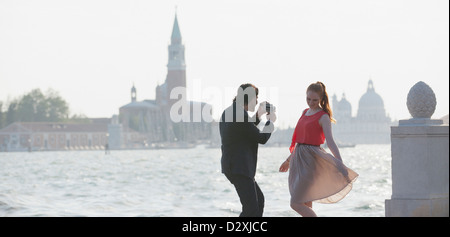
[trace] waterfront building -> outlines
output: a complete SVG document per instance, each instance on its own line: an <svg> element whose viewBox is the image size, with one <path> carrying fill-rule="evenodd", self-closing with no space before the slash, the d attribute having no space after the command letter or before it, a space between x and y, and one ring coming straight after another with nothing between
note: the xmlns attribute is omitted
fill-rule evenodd
<svg viewBox="0 0 450 237"><path fill-rule="evenodd" d="M338 100L336 95L333 95L332 100L332 105L333 115L337 121L337 123L332 125L334 138L338 143L345 144L386 144L390 143L390 127L394 125L390 118L386 113L383 100L379 94L375 92L373 81L370 78L366 93L362 95L359 101L358 110L355 118L352 115L352 107L343 93L341 100Z"/></svg>
<svg viewBox="0 0 450 237"><path fill-rule="evenodd" d="M204 116L203 111L207 111L206 116L212 118L212 107L208 103L191 101L186 100L186 76L185 47L182 42L181 32L176 14L171 36L171 42L168 48L168 54L167 75L163 85L158 85L155 89L156 98L153 100L148 99L140 101L137 100L137 90L134 84L131 90L131 102L119 108L119 122L122 126L121 141L120 148L142 146L150 146L155 143L170 142L195 142L199 140L209 140L211 137L211 123ZM175 121L170 117L171 112L177 115L183 114L186 119L182 121ZM174 89L177 92L175 100L170 94Z"/></svg>
<svg viewBox="0 0 450 237"><path fill-rule="evenodd" d="M108 137L107 127L109 122L107 118L96 121L95 119L89 123L64 123L42 122L16 122L11 124L0 130L0 151L28 151L51 150L86 150L103 149L107 143Z"/></svg>

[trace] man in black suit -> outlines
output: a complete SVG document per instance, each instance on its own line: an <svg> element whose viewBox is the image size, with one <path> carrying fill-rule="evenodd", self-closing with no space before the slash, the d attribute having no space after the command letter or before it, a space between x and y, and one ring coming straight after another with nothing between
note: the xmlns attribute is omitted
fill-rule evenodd
<svg viewBox="0 0 450 237"><path fill-rule="evenodd" d="M251 84L243 84L238 88L238 93L231 106L224 110L219 126L222 144L222 159L221 157L222 172L235 187L242 205L241 217L252 216L262 217L264 206L264 196L262 192L254 178L256 172L258 144L265 144L270 137L274 129L273 123L277 119L274 112L268 113L266 111L266 102L261 103L256 114L250 118L247 111L254 112L257 104L258 88ZM267 122L261 132L257 127L260 121L260 116L267 114Z"/></svg>

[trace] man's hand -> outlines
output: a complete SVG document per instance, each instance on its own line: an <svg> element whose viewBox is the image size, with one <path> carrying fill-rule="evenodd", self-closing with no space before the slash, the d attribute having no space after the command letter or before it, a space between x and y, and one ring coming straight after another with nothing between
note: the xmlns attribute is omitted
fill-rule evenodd
<svg viewBox="0 0 450 237"><path fill-rule="evenodd" d="M276 116L275 112L271 112L271 113L266 115L267 120L271 121L273 123L277 120L277 116Z"/></svg>
<svg viewBox="0 0 450 237"><path fill-rule="evenodd" d="M258 110L257 111L257 115L259 119L262 115L263 115L267 113L266 110L266 102L268 101L264 101L260 103L259 106Z"/></svg>

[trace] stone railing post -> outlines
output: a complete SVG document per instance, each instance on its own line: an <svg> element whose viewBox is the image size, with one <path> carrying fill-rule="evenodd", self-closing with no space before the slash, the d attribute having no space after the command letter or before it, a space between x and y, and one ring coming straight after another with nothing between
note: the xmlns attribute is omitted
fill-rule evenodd
<svg viewBox="0 0 450 237"><path fill-rule="evenodd" d="M407 106L412 118L408 120L400 120L399 125L391 127L392 184L392 198L385 201L385 217L406 216L449 216L449 128L448 124L443 124L442 120L430 119L436 107L436 99L433 91L428 85L421 81L413 86L408 93L407 102Z"/></svg>

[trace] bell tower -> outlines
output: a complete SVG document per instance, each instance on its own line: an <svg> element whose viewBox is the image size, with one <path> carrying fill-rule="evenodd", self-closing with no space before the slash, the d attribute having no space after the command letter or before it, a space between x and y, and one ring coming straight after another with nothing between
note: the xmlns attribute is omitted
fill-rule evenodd
<svg viewBox="0 0 450 237"><path fill-rule="evenodd" d="M136 102L137 96L136 89L134 85L134 82L133 85L131 89L131 100L132 102Z"/></svg>
<svg viewBox="0 0 450 237"><path fill-rule="evenodd" d="M170 94L173 89L177 87L181 87L184 92L186 92L186 76L185 53L185 48L182 43L182 39L180 30L176 13L171 37L171 43L168 47L168 63L167 65L168 71L166 79L167 89L167 98L169 98L169 106L173 105L179 99L170 99Z"/></svg>
<svg viewBox="0 0 450 237"><path fill-rule="evenodd" d="M169 57L168 65L167 66L169 71L172 70L182 70L184 71L186 67L185 62L185 48L183 44L182 43L182 39L177 18L177 15L175 15L175 19L172 32L171 39L171 43L168 47Z"/></svg>

